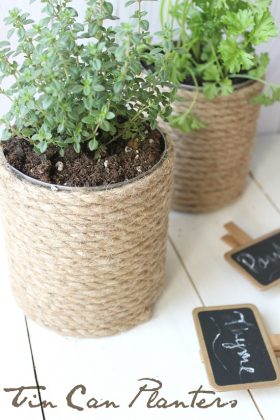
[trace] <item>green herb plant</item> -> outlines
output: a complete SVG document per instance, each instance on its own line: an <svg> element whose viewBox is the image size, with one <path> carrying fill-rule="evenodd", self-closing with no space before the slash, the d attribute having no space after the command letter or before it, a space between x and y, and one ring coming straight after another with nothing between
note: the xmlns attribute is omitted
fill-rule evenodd
<svg viewBox="0 0 280 420"><path fill-rule="evenodd" d="M205 124L195 115L194 107L200 87L206 98L210 100L220 95L226 96L231 94L234 89L234 80L252 80L262 82L266 87L264 93L253 99L255 103L269 105L280 100L280 86L265 82L265 73L270 60L267 53L258 54L255 47L266 42L278 34L277 29L270 11L271 0L161 0L161 20L163 27L161 37L167 59L168 73L171 80L178 85L185 82L195 86L196 94L190 107L183 113L170 116L171 125L187 133L196 129L203 128Z"/></svg>
<svg viewBox="0 0 280 420"><path fill-rule="evenodd" d="M7 140L14 136L25 139L32 144L38 153L44 153L50 145L57 146L62 156L67 147L72 145L78 154L81 150L82 145L86 145L98 157L105 153L109 143L121 139L142 141L145 137L147 128L156 129L158 115L166 119L171 112L171 103L174 90L165 88L170 85L163 79L165 59L155 48L153 56L158 65L159 72L148 71L144 78L142 72L142 61L145 57L147 49L151 49L151 40L146 13L141 7L144 0L129 0L126 5L136 4L136 10L129 23L124 23L111 26L110 21L118 19L114 16L112 3L104 0L86 0L86 11L84 20L80 23L77 11L71 5L71 0L41 0L43 17L39 22L35 23L28 14L16 9L10 11L5 23L11 27L8 33L8 38L17 37L17 48L12 50L9 40L0 42L0 92L11 100L11 108L1 121L4 127L1 140ZM7 78L13 81L8 88L4 88L2 83Z"/></svg>

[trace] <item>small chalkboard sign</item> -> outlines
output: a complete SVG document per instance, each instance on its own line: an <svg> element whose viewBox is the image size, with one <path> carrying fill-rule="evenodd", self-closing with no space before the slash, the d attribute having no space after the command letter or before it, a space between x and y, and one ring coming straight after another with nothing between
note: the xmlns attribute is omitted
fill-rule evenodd
<svg viewBox="0 0 280 420"><path fill-rule="evenodd" d="M277 230L256 240L249 242L245 245L240 246L224 255L226 259L229 262L256 284L263 289L269 288L280 282L280 230Z"/></svg>
<svg viewBox="0 0 280 420"><path fill-rule="evenodd" d="M280 372L276 357L273 350L272 345L266 332L257 308L253 305L246 304L240 305L196 308L193 313L202 353L211 385L218 390L245 389L276 385L280 383Z"/></svg>

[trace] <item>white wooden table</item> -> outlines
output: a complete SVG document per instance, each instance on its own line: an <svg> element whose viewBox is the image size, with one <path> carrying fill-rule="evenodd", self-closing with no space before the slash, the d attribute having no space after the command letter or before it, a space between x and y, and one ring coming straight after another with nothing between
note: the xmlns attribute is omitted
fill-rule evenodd
<svg viewBox="0 0 280 420"><path fill-rule="evenodd" d="M217 420L222 419L279 420L280 387L246 391L217 393L223 402L237 399L238 403L234 409L227 405L223 408L211 407L207 409L195 408L173 408L163 409L146 407L150 391L143 392L132 407L128 407L143 382L137 381L143 377L162 381L162 387L158 399L163 397L170 402L179 399L190 403L192 398L188 393L197 389L202 385L204 390L211 390L203 365L200 360L198 343L192 319L192 310L195 306L248 303L257 305L270 333L280 333L280 286L265 292L260 291L224 261L223 255L229 248L219 239L224 233L223 225L232 219L254 238L280 227L280 136L266 136L257 140L252 172L246 193L235 204L215 213L203 215L187 215L173 212L170 217L170 239L168 249L168 285L155 310L154 318L149 322L121 335L103 339L79 340L64 338L29 321L27 331L24 316L17 308L10 294L2 231L0 231L0 271L1 277L0 308L1 330L0 355L0 418L18 420L46 419L51 420L93 419L104 420L163 420L204 419ZM18 409L11 404L15 392L5 392L3 388L16 388L20 386L36 386L36 382L48 389L41 392L42 400L52 401L56 408L28 408L28 400ZM66 395L75 385L83 384L87 389L85 396L79 391L75 394L73 402L85 410L80 411L67 407ZM86 408L86 402L93 397L98 399L100 404L107 399L118 404L120 408ZM33 406L38 402L38 393L32 390L22 396L31 396ZM154 382L146 380L149 387L155 386ZM206 397L209 403L214 399Z"/></svg>

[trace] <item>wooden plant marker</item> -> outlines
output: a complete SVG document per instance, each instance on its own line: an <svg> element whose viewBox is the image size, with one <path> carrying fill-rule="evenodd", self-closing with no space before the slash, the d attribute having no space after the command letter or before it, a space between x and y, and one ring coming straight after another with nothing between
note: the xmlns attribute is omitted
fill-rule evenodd
<svg viewBox="0 0 280 420"><path fill-rule="evenodd" d="M272 346L276 356L280 358L280 334L273 334L269 336Z"/></svg>
<svg viewBox="0 0 280 420"><path fill-rule="evenodd" d="M207 307L196 308L193 312L194 320L200 344L201 353L211 385L216 389L221 391L247 389L262 387L274 386L280 384L280 369L276 357L280 352L280 335L273 335L269 337L267 333L258 310L254 305L248 304Z"/></svg>
<svg viewBox="0 0 280 420"><path fill-rule="evenodd" d="M280 282L280 229L274 231L255 240L231 221L224 226L228 233L221 239L233 249L231 251L225 254L225 259L246 277L250 279L255 285L264 290L272 287Z"/></svg>

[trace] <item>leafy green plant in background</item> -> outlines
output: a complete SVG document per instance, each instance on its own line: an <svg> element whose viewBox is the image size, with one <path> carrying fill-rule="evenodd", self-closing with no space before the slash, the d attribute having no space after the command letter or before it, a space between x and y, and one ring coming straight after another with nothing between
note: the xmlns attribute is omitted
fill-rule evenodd
<svg viewBox="0 0 280 420"><path fill-rule="evenodd" d="M12 76L13 84L7 89L1 88L0 92L11 100L11 108L2 121L5 125L1 140L7 140L14 135L29 141L39 153L44 153L50 145L58 146L62 156L67 146L72 145L78 154L81 150L82 144L87 144L90 150L95 152L96 157L105 151L108 144L121 138L126 140L135 139L140 141L144 138L147 127L156 128L158 115L166 119L171 111L170 103L174 92L163 89L168 85L162 77L166 58L155 49L153 56L158 65L159 72L148 71L147 76L143 79L141 63L148 49L152 48L150 43L149 24L145 18L146 12L141 10L142 0L129 0L126 5L137 4L136 11L133 15L130 23L123 23L113 27L106 23L117 19L113 14L113 7L110 2L102 0L86 0L87 8L83 23L78 20L78 13L71 5L71 0L40 0L44 4L42 20L35 24L28 14L16 9L10 11L5 23L11 27L8 33L8 38L16 36L18 41L16 49L12 49L10 41L1 41L0 46L0 82Z"/></svg>
<svg viewBox="0 0 280 420"><path fill-rule="evenodd" d="M257 46L276 36L278 32L269 8L272 0L161 0L161 20L163 27L161 38L167 56L168 68L168 74L172 81L177 84L186 82L195 86L196 93L192 104L184 113L170 116L170 122L172 126L180 129L186 133L203 127L203 121L198 120L193 110L200 86L206 98L210 100L220 95L230 95L234 89L234 80L251 80L264 82L266 88L263 94L255 98L256 103L268 105L280 100L280 87L266 82L264 78L269 61L268 53L257 54L256 50Z"/></svg>

